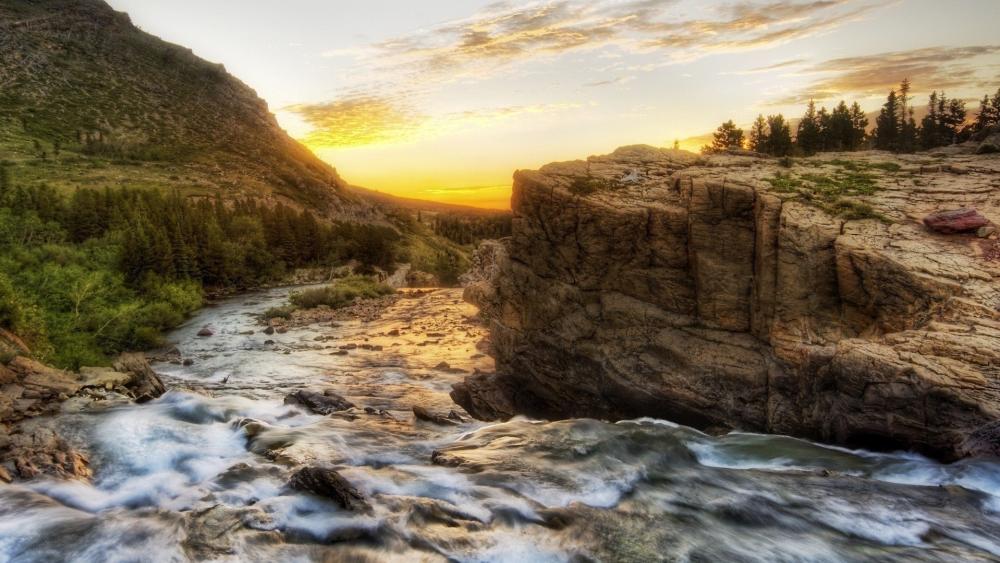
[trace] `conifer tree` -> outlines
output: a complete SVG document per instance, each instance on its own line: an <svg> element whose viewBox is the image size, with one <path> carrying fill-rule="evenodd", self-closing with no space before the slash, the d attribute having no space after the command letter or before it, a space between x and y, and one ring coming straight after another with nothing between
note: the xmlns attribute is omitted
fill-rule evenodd
<svg viewBox="0 0 1000 563"><path fill-rule="evenodd" d="M867 129L869 121L866 115L860 106L858 102L854 102L850 109L851 129L850 143L849 150L857 150L861 148L865 141L867 134Z"/></svg>
<svg viewBox="0 0 1000 563"><path fill-rule="evenodd" d="M918 129L914 117L914 111L911 106L907 111L906 118L901 122L900 127L899 140L897 146L897 152L911 153L916 150L918 142Z"/></svg>
<svg viewBox="0 0 1000 563"><path fill-rule="evenodd" d="M984 95L980 103L980 107L973 127L976 132L983 131L997 123L997 117L994 113L992 102L989 95Z"/></svg>
<svg viewBox="0 0 1000 563"><path fill-rule="evenodd" d="M921 119L920 134L920 146L925 150L941 146L940 133L940 123L938 111L938 94L934 90L930 95L928 101L928 113Z"/></svg>
<svg viewBox="0 0 1000 563"><path fill-rule="evenodd" d="M822 149L820 122L818 118L814 101L810 99L807 109L798 126L796 138L796 143L800 151L806 155L812 155Z"/></svg>
<svg viewBox="0 0 1000 563"><path fill-rule="evenodd" d="M776 115L768 116L767 120L768 130L767 153L776 156L786 156L791 153L793 145L790 132L790 128L782 114Z"/></svg>
<svg viewBox="0 0 1000 563"><path fill-rule="evenodd" d="M873 133L875 149L894 151L898 148L900 130L899 123L899 104L896 92L894 89L889 92L886 103L881 108L880 113L876 119L876 127Z"/></svg>
<svg viewBox="0 0 1000 563"><path fill-rule="evenodd" d="M762 153L767 153L768 137L767 123L763 115L758 115L750 130L749 141L749 149L755 152Z"/></svg>
<svg viewBox="0 0 1000 563"><path fill-rule="evenodd" d="M735 150L743 148L744 140L744 133L742 129L737 128L731 119L721 125L713 135L712 144L705 148L705 152L722 152L728 150Z"/></svg>
<svg viewBox="0 0 1000 563"><path fill-rule="evenodd" d="M852 150L852 136L853 132L851 115L850 110L844 101L840 101L830 115L829 122L825 132L826 141L825 146L825 150Z"/></svg>

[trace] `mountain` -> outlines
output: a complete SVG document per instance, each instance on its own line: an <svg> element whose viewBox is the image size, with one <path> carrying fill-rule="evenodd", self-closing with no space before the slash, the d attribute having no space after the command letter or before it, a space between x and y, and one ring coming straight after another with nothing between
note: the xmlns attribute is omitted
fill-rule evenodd
<svg viewBox="0 0 1000 563"><path fill-rule="evenodd" d="M46 183L66 192L77 187L131 186L178 190L185 195L253 196L320 211L332 217L363 218L372 213L371 204L350 193L336 171L286 134L258 95L219 65L202 60L187 49L159 39L136 28L125 13L116 12L101 0L6 0L0 4L0 160L8 161L15 181L23 185Z"/></svg>

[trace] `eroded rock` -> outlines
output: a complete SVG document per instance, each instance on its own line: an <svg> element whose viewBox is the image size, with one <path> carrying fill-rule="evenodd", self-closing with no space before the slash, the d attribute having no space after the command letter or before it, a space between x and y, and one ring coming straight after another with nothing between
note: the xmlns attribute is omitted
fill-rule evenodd
<svg viewBox="0 0 1000 563"><path fill-rule="evenodd" d="M948 231L974 229L1000 217L996 181L1000 176L1000 157L953 155L944 163L901 177L892 166L915 168L904 156L894 163L883 153L827 154L784 169L775 161L748 156L721 155L707 158L649 147L627 147L609 155L516 173L512 201L514 225L510 240L489 243L479 252L464 295L489 323L497 375L475 374L453 388L452 397L476 418L503 419L521 413L539 417L664 418L702 428L732 428L772 432L880 449L913 448L948 460L968 454L959 447L972 432L1000 418L1000 373L1000 264L976 238L935 236L916 221L944 208L966 210L928 222ZM843 174L845 160L872 175L873 194L852 199L871 208L870 218L839 217L816 201L774 187L774 178ZM578 179L607 179L606 187L583 193ZM638 170L631 184L615 181Z"/></svg>

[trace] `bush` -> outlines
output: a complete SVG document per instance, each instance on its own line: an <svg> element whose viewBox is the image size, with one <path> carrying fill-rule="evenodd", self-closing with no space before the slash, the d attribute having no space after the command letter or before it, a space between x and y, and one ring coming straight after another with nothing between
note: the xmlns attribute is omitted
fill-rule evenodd
<svg viewBox="0 0 1000 563"><path fill-rule="evenodd" d="M263 314L264 321L276 318L289 319L296 308L290 304L285 306L269 308Z"/></svg>
<svg viewBox="0 0 1000 563"><path fill-rule="evenodd" d="M395 289L363 276L350 276L337 281L331 285L320 288L310 289L294 293L290 297L291 302L296 308L310 309L322 306L327 306L331 308L338 308L346 306L358 298L374 298L394 293Z"/></svg>

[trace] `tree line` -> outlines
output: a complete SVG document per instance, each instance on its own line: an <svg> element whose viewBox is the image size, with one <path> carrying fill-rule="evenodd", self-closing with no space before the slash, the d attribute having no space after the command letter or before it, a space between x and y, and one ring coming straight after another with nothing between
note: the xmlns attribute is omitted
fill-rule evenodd
<svg viewBox="0 0 1000 563"><path fill-rule="evenodd" d="M793 136L791 126L782 114L758 116L747 134L731 120L726 121L714 132L711 143L701 149L706 153L748 149L755 152L776 156L787 156L793 154L810 155L826 151L852 151L872 148L897 152L913 152L920 149L926 150L963 142L1000 124L1000 88L992 97L984 94L976 119L971 123L967 123L967 112L964 100L947 97L946 93L934 91L929 95L926 114L918 124L915 119L909 80L904 80L898 88L890 91L876 118L873 131L868 132L869 120L857 101L849 106L842 100L830 112L824 106L817 110L815 102L810 100Z"/></svg>
<svg viewBox="0 0 1000 563"><path fill-rule="evenodd" d="M460 245L466 245L475 244L482 240L502 238L511 235L512 215L503 213L494 215L482 216L472 216L452 214L440 214L432 219L432 228L434 233Z"/></svg>
<svg viewBox="0 0 1000 563"><path fill-rule="evenodd" d="M201 304L203 287L240 289L279 279L289 269L306 266L333 265L356 259L365 268L390 268L398 257L402 236L388 226L320 222L311 212L279 204L271 206L249 199L226 202L216 198L187 198L175 193L123 188L98 190L80 189L67 198L50 187L13 186L7 166L0 165L0 326L25 338L37 356L64 368L103 364L121 350L145 349L159 345L162 332L177 325Z"/></svg>

